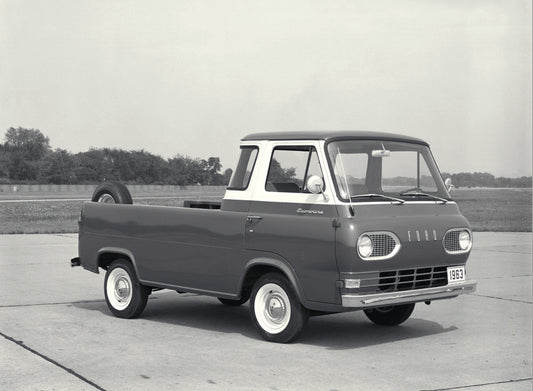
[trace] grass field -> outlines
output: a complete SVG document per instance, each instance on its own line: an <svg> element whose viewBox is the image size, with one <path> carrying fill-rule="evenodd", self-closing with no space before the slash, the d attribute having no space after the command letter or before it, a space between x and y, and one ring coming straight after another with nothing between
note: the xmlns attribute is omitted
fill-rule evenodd
<svg viewBox="0 0 533 391"><path fill-rule="evenodd" d="M10 202L8 195L4 194L0 199L0 234L35 233L68 233L77 232L77 222L83 200L78 198L90 197L86 194L71 194L53 193L44 191L27 195L17 194L18 202ZM474 231L532 232L532 189L485 189L473 188L471 189L456 189L452 195L456 200L462 212L472 224ZM224 188L205 190L194 189L182 190L178 191L156 190L133 193L134 203L171 206L181 206L184 199L200 199L219 200L223 197ZM39 199L39 201L29 201L29 199Z"/></svg>
<svg viewBox="0 0 533 391"><path fill-rule="evenodd" d="M470 189L457 189L452 194L459 206L462 212L470 222L475 232L476 231L519 232L532 232L532 189L483 189L474 188Z"/></svg>

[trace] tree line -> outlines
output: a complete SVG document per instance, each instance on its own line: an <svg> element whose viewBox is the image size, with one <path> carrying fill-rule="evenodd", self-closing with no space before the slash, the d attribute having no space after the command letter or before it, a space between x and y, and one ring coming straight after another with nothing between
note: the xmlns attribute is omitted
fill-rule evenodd
<svg viewBox="0 0 533 391"><path fill-rule="evenodd" d="M466 187L481 187L504 188L531 188L533 184L532 181L532 177L526 177L524 176L516 178L496 177L492 174L483 172L465 173L462 172L454 174L442 173L442 177L445 179L450 177L454 186L457 188Z"/></svg>
<svg viewBox="0 0 533 391"><path fill-rule="evenodd" d="M82 184L96 183L108 180L136 184L203 185L228 185L232 172L230 168L221 173L222 167L219 157L211 157L207 159L195 158L179 154L172 158L166 159L143 150L135 151L127 151L120 149L100 148L74 154L60 148L52 149L48 138L38 129L15 128L11 127L5 133L4 142L0 144L0 183ZM532 187L532 177L509 178L497 177L489 173L476 172L470 173L442 174L443 178L451 177L455 187L509 187L528 188Z"/></svg>
<svg viewBox="0 0 533 391"><path fill-rule="evenodd" d="M222 167L219 157L211 157L207 159L193 158L179 154L168 160L143 150L134 151L106 148L93 148L88 151L74 154L60 148L52 149L48 138L38 129L20 128L9 128L5 134L4 143L0 145L0 183L82 184L96 183L104 181L116 181L139 184L202 185L228 185L232 170L228 169L221 173Z"/></svg>

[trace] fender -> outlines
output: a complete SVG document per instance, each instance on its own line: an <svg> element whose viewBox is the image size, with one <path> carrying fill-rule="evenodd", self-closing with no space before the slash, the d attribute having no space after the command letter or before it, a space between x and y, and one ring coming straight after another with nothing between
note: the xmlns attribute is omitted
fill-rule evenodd
<svg viewBox="0 0 533 391"><path fill-rule="evenodd" d="M96 258L97 274L100 266L100 259L102 255L110 253L116 254L123 255L128 258L131 262L133 266L135 272L139 279L140 278L136 262L135 257L132 252L126 249L117 247L103 247L96 252Z"/></svg>
<svg viewBox="0 0 533 391"><path fill-rule="evenodd" d="M248 273L253 267L260 266L265 266L272 267L281 271L288 279L294 288L301 303L306 303L305 295L295 271L289 262L282 257L274 254L269 254L266 256L259 256L248 261L245 265L244 272L241 277L239 288L241 290L245 282L245 279Z"/></svg>

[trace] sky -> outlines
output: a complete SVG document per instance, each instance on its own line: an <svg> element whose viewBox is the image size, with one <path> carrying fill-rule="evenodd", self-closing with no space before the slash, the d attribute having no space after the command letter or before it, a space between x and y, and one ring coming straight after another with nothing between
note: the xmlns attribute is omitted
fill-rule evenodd
<svg viewBox="0 0 533 391"><path fill-rule="evenodd" d="M239 140L247 134L260 131L318 130L364 130L393 132L421 138L429 142L442 172L489 172L497 176L519 177L532 175L532 9L531 0L396 0L306 1L134 0L0 0L0 141L9 127L35 128L50 138L51 146L75 153L101 147L143 150L169 158L179 154L202 158L219 156L224 169L233 167L237 160Z"/></svg>

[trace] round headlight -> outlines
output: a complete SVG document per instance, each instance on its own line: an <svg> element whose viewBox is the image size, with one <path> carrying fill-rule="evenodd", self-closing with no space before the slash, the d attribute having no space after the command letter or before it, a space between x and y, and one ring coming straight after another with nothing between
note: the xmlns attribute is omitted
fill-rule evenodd
<svg viewBox="0 0 533 391"><path fill-rule="evenodd" d="M460 248L464 251L468 250L471 246L472 245L472 241L470 233L465 230L460 232L458 239Z"/></svg>
<svg viewBox="0 0 533 391"><path fill-rule="evenodd" d="M357 245L358 252L359 254L362 258L366 258L370 256L372 254L373 250L373 245L372 241L370 237L366 235L362 235L358 240Z"/></svg>

